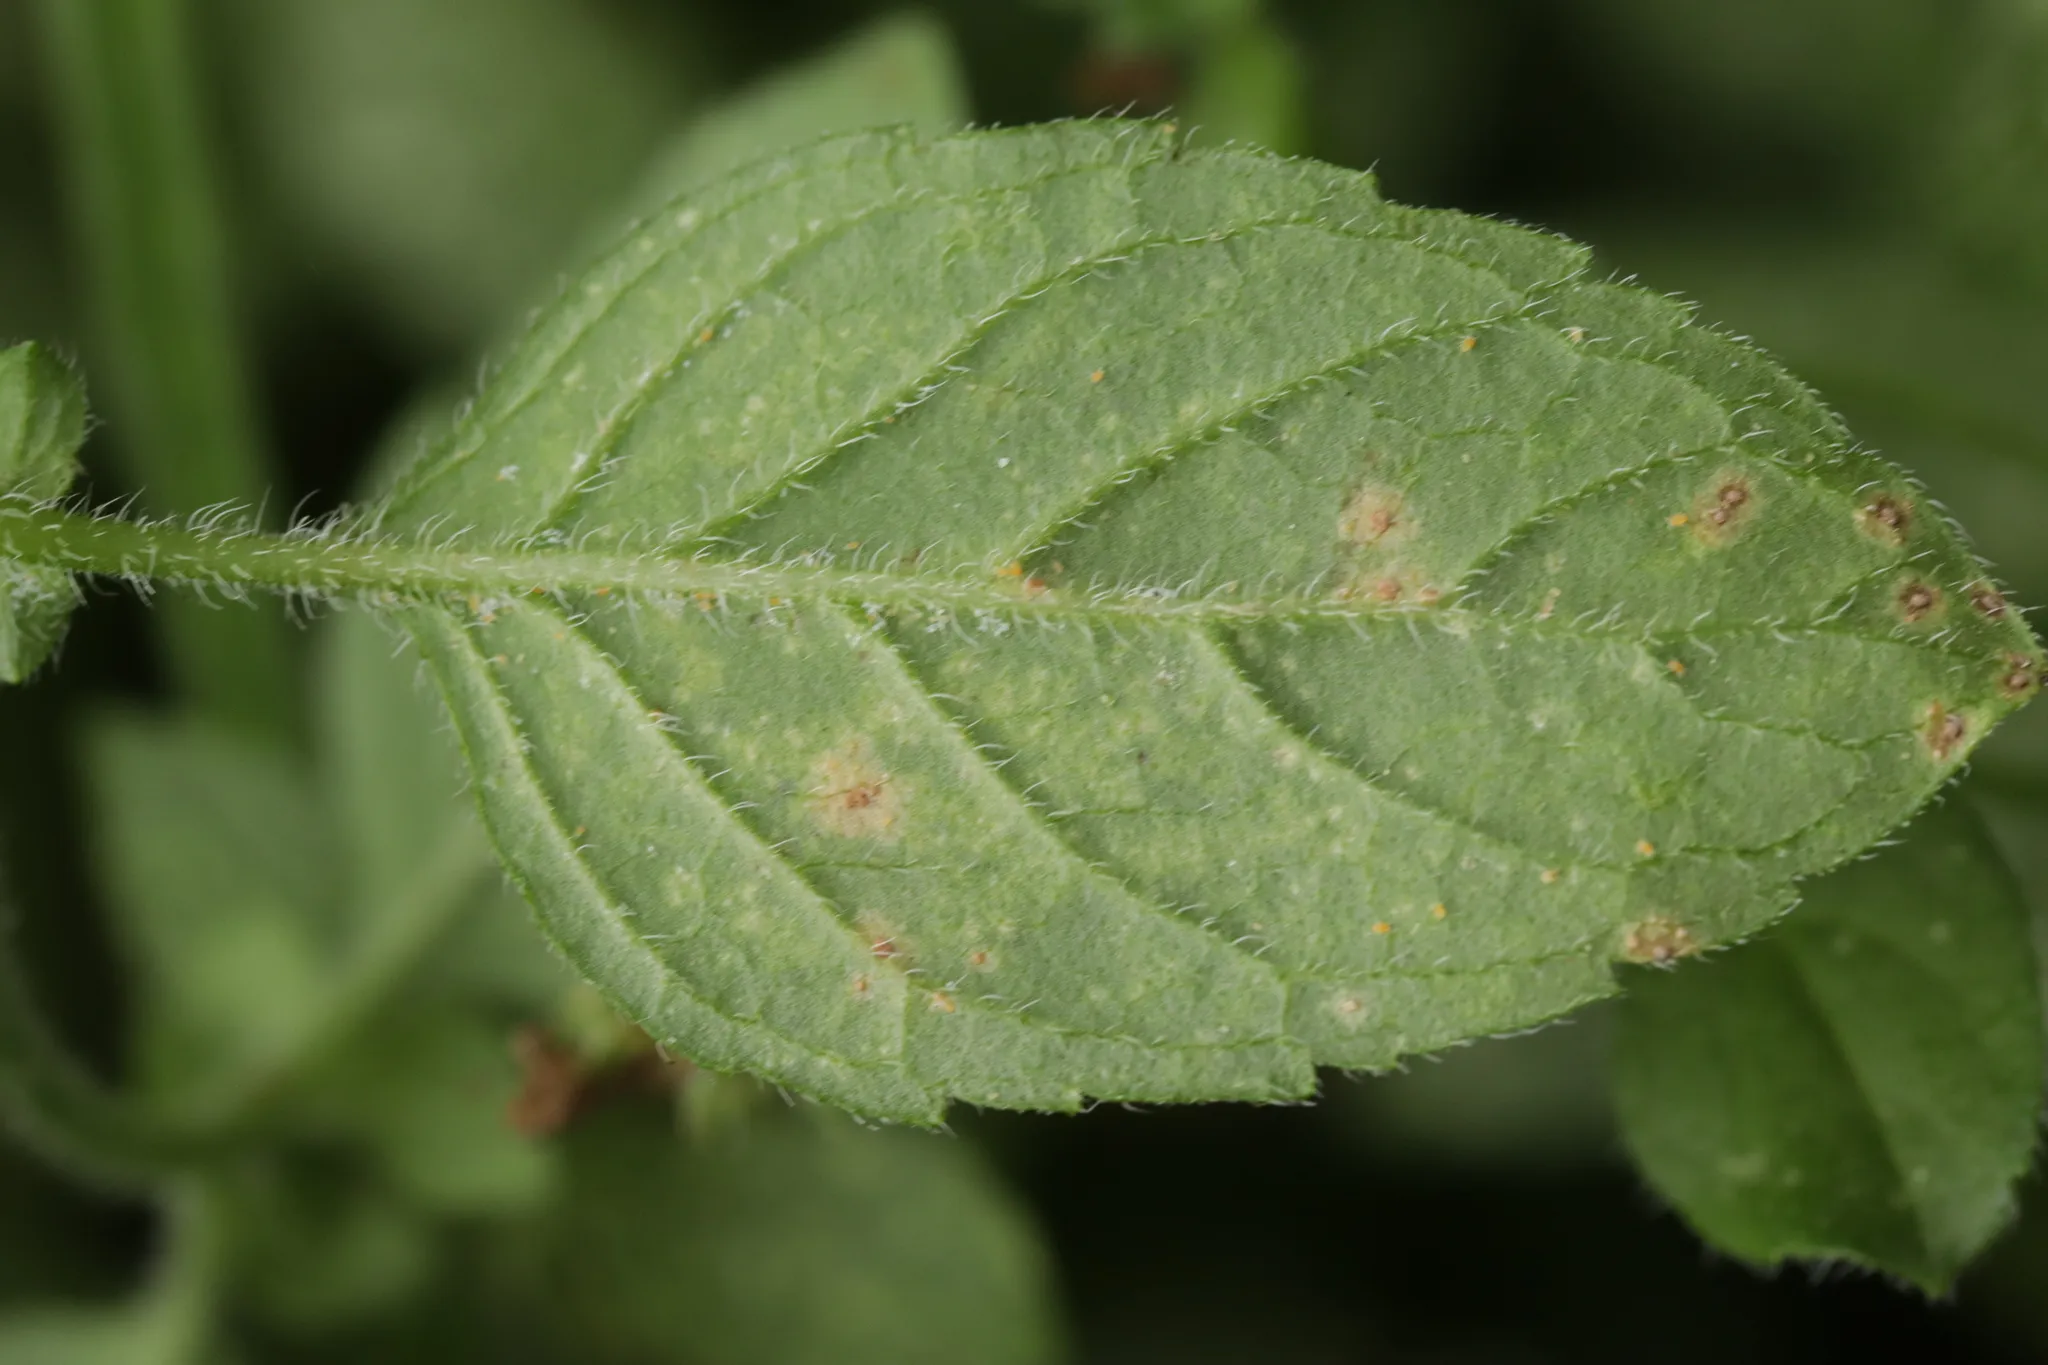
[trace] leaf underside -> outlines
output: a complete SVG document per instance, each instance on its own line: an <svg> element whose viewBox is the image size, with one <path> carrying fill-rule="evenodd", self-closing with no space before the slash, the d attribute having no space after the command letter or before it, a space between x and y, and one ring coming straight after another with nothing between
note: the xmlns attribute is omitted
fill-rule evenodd
<svg viewBox="0 0 2048 1365"><path fill-rule="evenodd" d="M530 593L391 601L448 697L498 847L563 952L670 1047L875 1116L934 1121L950 1097L1008 1107L1304 1095L1319 1063L1356 1069L1547 1018L1613 990L1612 961L1665 959L1752 933L1792 901L1794 881L1856 853L1917 809L2035 680L2034 643L1953 531L1898 470L1850 449L1836 420L1771 362L1648 292L1587 281L1581 249L1537 232L1382 202L1365 175L1237 151L1189 152L1162 125L1098 122L925 140L903 132L842 137L741 171L645 221L535 323L456 427L370 514L372 528L530 569ZM761 567L761 591L657 591L647 565Z"/></svg>

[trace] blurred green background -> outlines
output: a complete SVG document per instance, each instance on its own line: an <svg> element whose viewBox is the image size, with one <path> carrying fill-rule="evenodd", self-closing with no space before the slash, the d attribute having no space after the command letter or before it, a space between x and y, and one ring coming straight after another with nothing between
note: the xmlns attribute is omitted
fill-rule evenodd
<svg viewBox="0 0 2048 1365"><path fill-rule="evenodd" d="M1840 408L1860 438L1916 472L1968 528L2023 604L2048 604L2048 2L2032 0L952 0L918 9L814 0L200 0L190 16L238 322L282 507L321 514L432 434L491 347L622 221L736 162L822 131L884 121L1009 123L1127 109L1377 172L1392 198L1500 215L1593 243L1606 270L1700 301L1707 318L1760 341ZM577 1006L493 883L468 898L350 1036L292 1083L213 1193L203 1254L224 1295L220 1329L192 1355L147 1319L179 1218L78 1190L0 1149L0 1338L30 1360L382 1360L1168 1362L2027 1361L2048 1357L2048 1190L1946 1304L1826 1269L1765 1277L1704 1250L1630 1172L1604 1109L1602 1014L1370 1079L1332 1077L1315 1107L957 1116L953 1136L871 1135L710 1079L658 1083L614 1084L557 1130L525 1138L503 1121L508 1099L534 1100L533 1023L573 1037ZM350 814L349 783L398 783L406 756L352 777L350 747L412 703L359 677L386 649L329 622L295 632L299 667L324 707L300 753L248 752L175 716L144 611L109 593L80 615L59 670L0 699L0 865L45 1002L96 1067L130 1080L178 1066L129 1041L192 1028L204 1047L260 1053L299 1022L287 967L340 953L295 906L330 897L321 866L374 918L378 833ZM0 341L50 339L95 368L97 334L30 3L0 0ZM2048 923L2048 708L2036 706L1989 743L1969 780ZM150 898L168 879L222 924L214 947L168 948L150 930L199 912ZM134 492L115 412L87 452L96 496ZM254 811L191 807L210 783L272 794ZM451 806L454 777L415 800L421 822ZM282 948L248 927L290 922L311 938ZM219 890L192 864L220 840ZM270 986L241 1003L229 982L255 971ZM285 866L256 892L252 849Z"/></svg>

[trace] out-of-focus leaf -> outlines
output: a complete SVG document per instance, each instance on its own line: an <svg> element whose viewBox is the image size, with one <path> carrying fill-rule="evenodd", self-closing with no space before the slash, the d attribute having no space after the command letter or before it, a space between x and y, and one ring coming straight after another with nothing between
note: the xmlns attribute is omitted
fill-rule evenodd
<svg viewBox="0 0 2048 1365"><path fill-rule="evenodd" d="M284 197L307 244L343 263L388 319L416 342L441 349L472 346L543 289L578 236L627 189L643 159L695 94L686 11L673 7L660 17L683 32L654 31L618 5L586 0L255 0L238 7L253 93L248 114L267 180Z"/></svg>
<svg viewBox="0 0 2048 1365"><path fill-rule="evenodd" d="M1257 16L1208 38L1195 57L1193 75L1178 111L1205 141L1247 142L1289 155L1303 150L1306 136L1306 94L1301 59L1288 35L1268 17Z"/></svg>
<svg viewBox="0 0 2048 1365"><path fill-rule="evenodd" d="M301 1332L318 1332L390 1311L418 1293L429 1283L438 1251L428 1218L372 1173L344 1159L270 1150L256 1155L225 1175L220 1185L226 1241L225 1260L238 1298L269 1324Z"/></svg>
<svg viewBox="0 0 2048 1365"><path fill-rule="evenodd" d="M42 502L64 495L78 474L77 452L85 437L86 405L83 387L77 376L43 347L30 343L0 350L0 497ZM55 650L78 598L70 575L0 560L0 683L20 683Z"/></svg>
<svg viewBox="0 0 2048 1365"><path fill-rule="evenodd" d="M552 1151L514 1130L506 1115L522 1081L507 1044L508 1029L472 1008L444 1007L406 1009L371 1024L334 1062L307 1078L306 1098L294 1107L295 1126L360 1142L371 1151L392 1187L420 1207L451 1214L501 1215L530 1209L548 1193L553 1177Z"/></svg>
<svg viewBox="0 0 2048 1365"><path fill-rule="evenodd" d="M970 1360L979 1365L1028 1365L1057 1358L1059 1334L1045 1260L1028 1223L966 1145L954 1139L899 1131L870 1132L817 1113L775 1115L693 1147L644 1110L614 1109L575 1127L568 1138L569 1182L549 1252L547 1283L561 1297L578 1358L700 1361L708 1365L932 1365Z"/></svg>
<svg viewBox="0 0 2048 1365"><path fill-rule="evenodd" d="M304 1047L321 1017L347 939L339 863L321 811L304 773L277 752L199 724L114 716L94 725L86 751L87 775L98 821L96 865L105 880L115 926L136 983L135 1033L142 1083L167 1113L203 1124L240 1099L248 1085Z"/></svg>
<svg viewBox="0 0 2048 1365"><path fill-rule="evenodd" d="M1614 1063L1617 1113L1642 1171L1706 1239L1735 1255L1766 1265L1790 1258L1841 1258L1889 1272L1938 1294L2011 1218L2014 1187L2035 1149L2042 1088L2042 1021L2029 916L1994 846L1965 806L1954 804L1922 816L1900 844L1811 884L1802 909L1759 940L1669 973L1637 972L1621 1005Z"/></svg>
<svg viewBox="0 0 2048 1365"><path fill-rule="evenodd" d="M838 132L901 124L932 134L953 131L971 116L964 81L944 26L929 16L912 12L878 21L821 55L770 76L695 119L655 157L631 199L638 211L650 211L742 164Z"/></svg>

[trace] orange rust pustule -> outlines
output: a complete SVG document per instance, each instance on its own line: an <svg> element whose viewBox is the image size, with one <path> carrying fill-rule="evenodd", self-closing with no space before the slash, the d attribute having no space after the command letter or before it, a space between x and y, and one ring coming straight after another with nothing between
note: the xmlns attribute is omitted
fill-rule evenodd
<svg viewBox="0 0 2048 1365"><path fill-rule="evenodd" d="M1886 544L1896 547L1903 546L1910 536L1913 517L1912 503L1886 493L1876 497L1857 510L1856 518L1859 529L1865 534Z"/></svg>
<svg viewBox="0 0 2048 1365"><path fill-rule="evenodd" d="M1966 739L1968 731L1967 717L1957 712L1953 712L1939 702L1929 704L1925 723L1922 728L1922 741L1932 757L1939 762L1947 762Z"/></svg>
<svg viewBox="0 0 2048 1365"><path fill-rule="evenodd" d="M1918 623L1939 612L1943 604L1943 597L1938 589L1920 579L1910 579L1900 585L1894 602L1898 615L1907 623Z"/></svg>

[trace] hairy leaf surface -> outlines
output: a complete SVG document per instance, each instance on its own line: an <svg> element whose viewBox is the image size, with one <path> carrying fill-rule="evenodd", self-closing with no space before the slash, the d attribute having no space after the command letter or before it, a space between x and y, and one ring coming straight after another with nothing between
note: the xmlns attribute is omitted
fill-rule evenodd
<svg viewBox="0 0 2048 1365"><path fill-rule="evenodd" d="M1615 1052L1616 1103L1624 1134L1642 1169L1704 1236L1737 1255L1764 1264L1792 1257L1843 1258L1875 1266L1939 1293L2013 1216L2013 1184L2027 1168L2036 1142L2042 1071L2041 1014L2027 908L1980 824L1964 807L1951 806L1921 817L1902 845L1814 882L1798 916L1723 958L1630 982Z"/></svg>
<svg viewBox="0 0 2048 1365"><path fill-rule="evenodd" d="M1238 152L1190 152L1160 125L1093 123L926 140L907 133L848 136L745 169L647 220L537 321L456 427L373 511L374 530L457 552L489 591L392 601L440 677L499 847L564 952L668 1046L872 1114L930 1121L948 1101L1071 1109L1086 1100L1277 1099L1310 1091L1316 1064L1381 1068L1405 1054L1547 1018L1611 990L1614 960L1663 960L1751 933L1791 903L1795 880L1843 861L1912 813L2036 681L2034 643L1941 515L1898 470L1853 450L1832 416L1774 365L1650 293L1588 281L1580 249L1536 232L1383 202L1365 175Z"/></svg>

